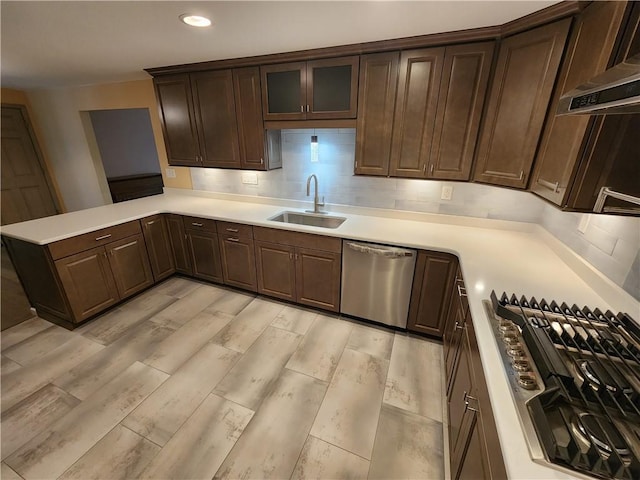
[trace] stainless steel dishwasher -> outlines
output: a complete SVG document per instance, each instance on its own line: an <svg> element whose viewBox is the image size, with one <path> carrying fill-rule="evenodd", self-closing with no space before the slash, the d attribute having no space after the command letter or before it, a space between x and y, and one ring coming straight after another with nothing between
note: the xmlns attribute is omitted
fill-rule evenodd
<svg viewBox="0 0 640 480"><path fill-rule="evenodd" d="M350 315L398 327L406 328L408 312L416 259L416 251L397 247L343 240L341 307L340 312Z"/></svg>

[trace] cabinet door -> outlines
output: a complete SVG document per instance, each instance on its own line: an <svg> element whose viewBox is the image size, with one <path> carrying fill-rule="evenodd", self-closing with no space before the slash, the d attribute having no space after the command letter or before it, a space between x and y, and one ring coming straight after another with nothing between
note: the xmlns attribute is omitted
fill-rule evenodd
<svg viewBox="0 0 640 480"><path fill-rule="evenodd" d="M70 304L76 323L94 315L114 304L120 299L113 275L110 268L104 247L98 247L81 253L60 259L55 262L56 269Z"/></svg>
<svg viewBox="0 0 640 480"><path fill-rule="evenodd" d="M120 297L123 299L153 284L153 276L151 270L143 236L141 233L109 244L105 248L107 252L110 266L113 274Z"/></svg>
<svg viewBox="0 0 640 480"><path fill-rule="evenodd" d="M146 218L141 221L145 241L153 275L156 282L171 275L175 272L175 263L165 217L162 215L154 215L154 216Z"/></svg>
<svg viewBox="0 0 640 480"><path fill-rule="evenodd" d="M443 333L449 306L457 268L457 260L455 256L449 254L419 251L416 264L407 326L409 330L441 337Z"/></svg>
<svg viewBox="0 0 640 480"><path fill-rule="evenodd" d="M187 240L193 276L218 283L222 283L223 279L218 236L217 234L208 232L187 230Z"/></svg>
<svg viewBox="0 0 640 480"><path fill-rule="evenodd" d="M192 101L191 86L188 74L181 74L154 78L154 82L168 160L170 165L183 166L200 166L198 144L197 130Z"/></svg>
<svg viewBox="0 0 640 480"><path fill-rule="evenodd" d="M300 120L306 118L306 92L305 88L306 76L306 62L260 66L262 86L263 120Z"/></svg>
<svg viewBox="0 0 640 480"><path fill-rule="evenodd" d="M257 272L257 289L258 293L267 295L291 301L296 301L296 296L295 259L294 261L295 248L291 246L281 245L267 242L255 241L255 249Z"/></svg>
<svg viewBox="0 0 640 480"><path fill-rule="evenodd" d="M427 165L430 161L434 124L445 48L433 48L401 52L398 84L393 125L393 132L390 175L423 178L427 176Z"/></svg>
<svg viewBox="0 0 640 480"><path fill-rule="evenodd" d="M189 251L187 245L187 237L185 231L182 217L180 215L170 214L166 217L167 221L168 232L171 245L176 272L188 275L192 274Z"/></svg>
<svg viewBox="0 0 640 480"><path fill-rule="evenodd" d="M492 61L495 42L446 47L443 70L440 85L431 152L427 174L427 178L454 180L469 180L473 160Z"/></svg>
<svg viewBox="0 0 640 480"><path fill-rule="evenodd" d="M241 167L245 169L266 170L265 153L265 132L263 124L263 116L261 99L260 74L258 67L249 67L233 70L233 79L238 132L239 140Z"/></svg>
<svg viewBox="0 0 640 480"><path fill-rule="evenodd" d="M306 119L356 118L357 110L357 104L359 59L358 55L357 56L311 61L307 63L306 86L307 112Z"/></svg>
<svg viewBox="0 0 640 480"><path fill-rule="evenodd" d="M335 312L339 311L341 271L341 254L301 248L296 248L296 295L298 303L317 307Z"/></svg>
<svg viewBox="0 0 640 480"><path fill-rule="evenodd" d="M564 205L572 177L588 127L592 122L591 117L586 115L560 116L555 115L561 95L586 82L606 69L611 56L626 6L625 2L593 2L581 13L573 30L571 39L548 115L536 162L536 167L530 189L536 194L558 205Z"/></svg>
<svg viewBox="0 0 640 480"><path fill-rule="evenodd" d="M459 351L459 357L451 384L451 395L448 401L449 439L449 448L451 464L451 478L454 479L458 477L459 468L467 443L471 431L476 421L474 412L468 408L471 403L468 397L477 398L473 377L473 372L470 361L470 347L464 334Z"/></svg>
<svg viewBox="0 0 640 480"><path fill-rule="evenodd" d="M479 143L474 180L481 182L519 188L526 188L548 105L570 25L572 19L567 19L506 38L501 44Z"/></svg>
<svg viewBox="0 0 640 480"><path fill-rule="evenodd" d="M254 245L253 239L245 237L222 234L219 235L224 283L248 290L257 291Z"/></svg>
<svg viewBox="0 0 640 480"><path fill-rule="evenodd" d="M389 52L361 56L360 65L358 100L359 101L356 136L355 174L388 176L390 158L394 108L396 95L399 52Z"/></svg>
<svg viewBox="0 0 640 480"><path fill-rule="evenodd" d="M198 130L201 157L203 166L240 168L241 164L236 116L232 74L231 70L220 70L193 74L191 78L194 105Z"/></svg>

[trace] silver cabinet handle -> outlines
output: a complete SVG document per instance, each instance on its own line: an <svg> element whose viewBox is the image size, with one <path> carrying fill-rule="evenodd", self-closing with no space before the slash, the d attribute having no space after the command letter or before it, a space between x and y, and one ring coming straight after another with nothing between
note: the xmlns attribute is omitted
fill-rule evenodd
<svg viewBox="0 0 640 480"><path fill-rule="evenodd" d="M553 191L553 192L558 193L559 191L559 182L552 183L541 178L538 178L536 182L538 184Z"/></svg>
<svg viewBox="0 0 640 480"><path fill-rule="evenodd" d="M461 297L467 297L466 290L466 288L460 285L457 285L457 287L458 295Z"/></svg>
<svg viewBox="0 0 640 480"><path fill-rule="evenodd" d="M456 321L454 325L454 329L459 330L463 330L464 328L464 324L460 324L460 323Z"/></svg>
<svg viewBox="0 0 640 480"><path fill-rule="evenodd" d="M519 180L523 180L524 175L524 171L522 169L519 176Z"/></svg>
<svg viewBox="0 0 640 480"><path fill-rule="evenodd" d="M306 105L306 112L310 112L310 106L308 105Z"/></svg>
<svg viewBox="0 0 640 480"><path fill-rule="evenodd" d="M477 407L475 408L471 407L469 401L470 400L475 401L477 404L477 398L470 396L465 390L464 395L464 397L465 411L469 410L470 411L477 412L479 411Z"/></svg>
<svg viewBox="0 0 640 480"><path fill-rule="evenodd" d="M230 237L226 239L229 241L234 242L239 242L239 239L237 238Z"/></svg>
<svg viewBox="0 0 640 480"><path fill-rule="evenodd" d="M239 230L238 229L230 228L226 228L226 231L234 233L238 233Z"/></svg>
<svg viewBox="0 0 640 480"><path fill-rule="evenodd" d="M107 234L95 238L96 241L99 241L107 239L111 237L113 235L111 234Z"/></svg>
<svg viewBox="0 0 640 480"><path fill-rule="evenodd" d="M304 106L302 105L301 104L300 109L301 113L304 113Z"/></svg>
<svg viewBox="0 0 640 480"><path fill-rule="evenodd" d="M196 222L192 222L192 226L201 227L203 227L203 224L201 223Z"/></svg>
<svg viewBox="0 0 640 480"><path fill-rule="evenodd" d="M629 209L620 207L605 207L606 198L610 197L621 200L636 205L640 205L640 198L630 195L612 190L608 187L602 187L595 203L593 211L597 213L607 212L624 213L638 213L638 209L630 208Z"/></svg>
<svg viewBox="0 0 640 480"><path fill-rule="evenodd" d="M430 172L432 175L434 170L434 166L432 163L430 166Z"/></svg>

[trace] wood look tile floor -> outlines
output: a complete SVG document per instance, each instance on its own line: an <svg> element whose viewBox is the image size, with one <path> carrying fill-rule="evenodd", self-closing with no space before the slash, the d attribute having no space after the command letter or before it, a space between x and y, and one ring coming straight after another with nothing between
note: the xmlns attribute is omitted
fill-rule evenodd
<svg viewBox="0 0 640 480"><path fill-rule="evenodd" d="M1 479L123 479L127 478L208 479L217 478L436 479L445 478L443 433L442 346L437 342L187 279L174 277L70 333L37 317L1 332Z"/></svg>

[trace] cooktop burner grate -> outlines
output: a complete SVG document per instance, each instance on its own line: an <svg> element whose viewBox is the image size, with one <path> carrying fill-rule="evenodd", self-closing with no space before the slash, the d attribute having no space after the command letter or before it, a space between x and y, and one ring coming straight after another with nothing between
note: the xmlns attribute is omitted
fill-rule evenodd
<svg viewBox="0 0 640 480"><path fill-rule="evenodd" d="M578 307L511 295L503 293L500 299L492 291L491 300L494 312L501 318L499 327L509 355L513 357L511 367L518 372L521 363L531 360L544 386L543 391L530 398L526 404L538 437L549 461L601 478L640 478L640 328L627 314ZM531 359L513 356L520 336ZM518 335L509 330L509 321L517 327Z"/></svg>

